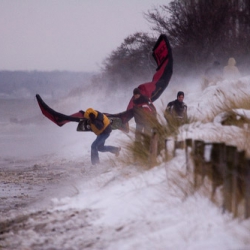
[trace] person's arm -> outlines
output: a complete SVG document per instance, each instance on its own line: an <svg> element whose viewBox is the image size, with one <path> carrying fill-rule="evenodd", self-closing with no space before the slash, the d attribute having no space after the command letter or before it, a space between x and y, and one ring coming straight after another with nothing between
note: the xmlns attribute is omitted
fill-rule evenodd
<svg viewBox="0 0 250 250"><path fill-rule="evenodd" d="M173 101L169 103L168 104L166 110L168 113L172 115L173 113L174 105L174 101Z"/></svg>
<svg viewBox="0 0 250 250"><path fill-rule="evenodd" d="M184 115L183 116L186 123L187 120L187 105L185 103L184 108Z"/></svg>
<svg viewBox="0 0 250 250"><path fill-rule="evenodd" d="M172 102L169 102L165 110L164 115L165 118L168 122L169 117L171 114L171 108Z"/></svg>
<svg viewBox="0 0 250 250"><path fill-rule="evenodd" d="M98 113L96 118L95 115L92 113L89 114L89 117L92 124L99 130L100 130L104 127L103 118L103 114L99 112Z"/></svg>

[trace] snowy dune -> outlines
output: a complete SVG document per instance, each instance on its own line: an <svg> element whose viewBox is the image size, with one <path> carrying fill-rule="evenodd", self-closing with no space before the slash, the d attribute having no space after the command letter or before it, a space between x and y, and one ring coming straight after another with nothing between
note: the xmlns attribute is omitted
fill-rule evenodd
<svg viewBox="0 0 250 250"><path fill-rule="evenodd" d="M1 103L0 120L1 127L0 142L1 153L0 160L0 180L1 224L3 232L0 236L0 248L7 249L124 249L163 249L220 249L250 249L250 220L233 219L231 214L226 213L222 214L221 208L212 203L202 190L193 193L190 183L190 176L186 175L185 154L184 150L178 150L176 157L167 163L163 162L153 169L145 171L142 166L125 164L121 159L127 155L124 149L118 158L110 154L100 154L101 165L90 166L90 146L95 137L92 133L84 133L76 132L76 124L67 124L60 128L43 117L34 99L26 106L25 101L16 103L3 99ZM239 147L243 147L245 130L234 126L223 126L214 118L224 111L221 105L230 99L239 100L244 95L250 92L250 77L245 77L236 82L223 81L202 91L197 80L191 86L181 89L171 82L162 96L155 104L159 113L169 102L174 99L178 90L184 90L189 116L194 122L180 128L179 139L191 138L209 141L223 141L234 143ZM126 92L121 94L117 93L112 101L96 95L76 98L71 96L62 101L50 105L60 112L73 113L78 110L92 107L105 112L114 113L125 110L132 93ZM106 144L120 145L129 138L119 131L113 131ZM20 107L27 107L23 111L20 117ZM131 128L135 124L131 120ZM237 134L237 140L232 140Z"/></svg>

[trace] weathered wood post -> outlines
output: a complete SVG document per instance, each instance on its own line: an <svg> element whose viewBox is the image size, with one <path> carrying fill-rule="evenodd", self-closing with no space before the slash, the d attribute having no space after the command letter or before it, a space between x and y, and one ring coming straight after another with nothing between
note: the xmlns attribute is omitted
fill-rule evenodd
<svg viewBox="0 0 250 250"><path fill-rule="evenodd" d="M237 155L237 148L234 146L226 146L226 165L224 173L224 181L223 188L224 196L223 209L224 211L227 210L230 212L232 212L232 178L234 169L236 165Z"/></svg>
<svg viewBox="0 0 250 250"><path fill-rule="evenodd" d="M237 217L238 215L238 205L241 199L243 198L242 193L242 189L241 187L243 182L242 177L242 167L244 163L245 159L245 151L238 151L240 152L236 152L235 167L232 171L232 210L234 217Z"/></svg>
<svg viewBox="0 0 250 250"><path fill-rule="evenodd" d="M167 161L171 159L174 155L174 143L173 139L165 139L165 160Z"/></svg>
<svg viewBox="0 0 250 250"><path fill-rule="evenodd" d="M202 169L204 161L204 142L200 140L195 140L194 143L194 187L196 188L202 184Z"/></svg>
<svg viewBox="0 0 250 250"><path fill-rule="evenodd" d="M149 158L149 166L150 168L156 165L157 161L156 162L158 147L158 139L159 137L156 129L153 129L152 131L150 143Z"/></svg>
<svg viewBox="0 0 250 250"><path fill-rule="evenodd" d="M186 162L186 171L189 171L190 170L189 165L189 157L188 148L191 147L192 149L192 139L186 139L185 142L185 148Z"/></svg>
<svg viewBox="0 0 250 250"><path fill-rule="evenodd" d="M184 141L175 141L174 144L174 156L176 156L176 149L183 149L184 147Z"/></svg>
<svg viewBox="0 0 250 250"><path fill-rule="evenodd" d="M211 178L212 160L212 157L211 159L212 153L212 145L214 144L210 143L205 143L204 148L204 164L202 169L202 173L203 183L204 181L205 176L209 176L207 177Z"/></svg>
<svg viewBox="0 0 250 250"><path fill-rule="evenodd" d="M246 161L245 176L245 217L246 219L250 218L250 160L249 157Z"/></svg>
<svg viewBox="0 0 250 250"><path fill-rule="evenodd" d="M208 168L208 175L211 177L212 181L212 189L211 198L213 199L215 194L216 188L221 185L223 184L223 180L225 165L225 144L223 143L214 143L212 144L211 159L211 167L210 171Z"/></svg>

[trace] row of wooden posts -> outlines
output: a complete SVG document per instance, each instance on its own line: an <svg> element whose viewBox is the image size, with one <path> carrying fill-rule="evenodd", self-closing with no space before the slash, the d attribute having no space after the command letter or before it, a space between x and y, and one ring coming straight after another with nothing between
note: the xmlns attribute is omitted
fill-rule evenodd
<svg viewBox="0 0 250 250"><path fill-rule="evenodd" d="M204 178L207 177L212 181L212 189L211 198L213 199L217 188L222 186L223 198L223 203L222 205L223 211L229 211L236 217L240 216L239 207L244 209L243 215L246 219L250 217L250 159L245 157L245 151L239 151L235 146L227 145L224 143L209 143L199 140L186 139L185 141L172 141L173 146L169 147L170 141L168 140L165 141L166 149L165 147L166 157L173 156L175 155L177 149L181 149L185 150L186 158L186 163L187 173L190 169L190 160L193 160L193 171L194 187L197 188L204 184Z"/></svg>

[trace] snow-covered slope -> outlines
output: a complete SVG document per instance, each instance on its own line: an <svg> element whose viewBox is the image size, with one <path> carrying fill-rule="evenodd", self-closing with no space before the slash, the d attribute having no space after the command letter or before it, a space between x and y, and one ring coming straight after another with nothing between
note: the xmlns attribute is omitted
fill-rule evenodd
<svg viewBox="0 0 250 250"><path fill-rule="evenodd" d="M43 117L34 99L32 110L21 111L34 122L9 122L10 118L19 114L19 105L13 105L11 115L7 112L0 116L0 147L1 151L0 162L0 201L6 204L1 211L1 224L0 248L5 249L125 249L165 249L250 249L250 220L233 219L231 214L223 213L221 208L212 203L203 191L193 192L190 176L186 172L185 152L179 149L176 156L170 161L148 170L142 166L124 163L125 148L118 158L110 154L100 153L101 164L96 166L90 165L90 146L95 138L95 134L76 132L76 124L67 124L60 128ZM185 89L185 101L188 106L188 115L195 121L180 128L179 139L191 138L214 141L221 140L243 147L245 129L234 126L222 126L214 117L225 111L222 106L229 100L239 100L249 93L250 77L246 77L237 82L219 82L214 86L210 86L202 92L198 85ZM88 96L84 100L81 95L74 104L72 97L56 104L56 110L63 112L65 107L73 112L90 107L111 113L125 110L131 93L123 94L118 98L120 103L114 106L114 100L106 102L104 107L102 98ZM174 98L178 90L172 83L166 90L163 96L155 103L159 112L166 104ZM120 131L113 131L106 144L121 145L130 139ZM15 202L20 204L23 200L22 206L14 206ZM10 103L6 99L6 108ZM238 139L232 141L236 134Z"/></svg>

